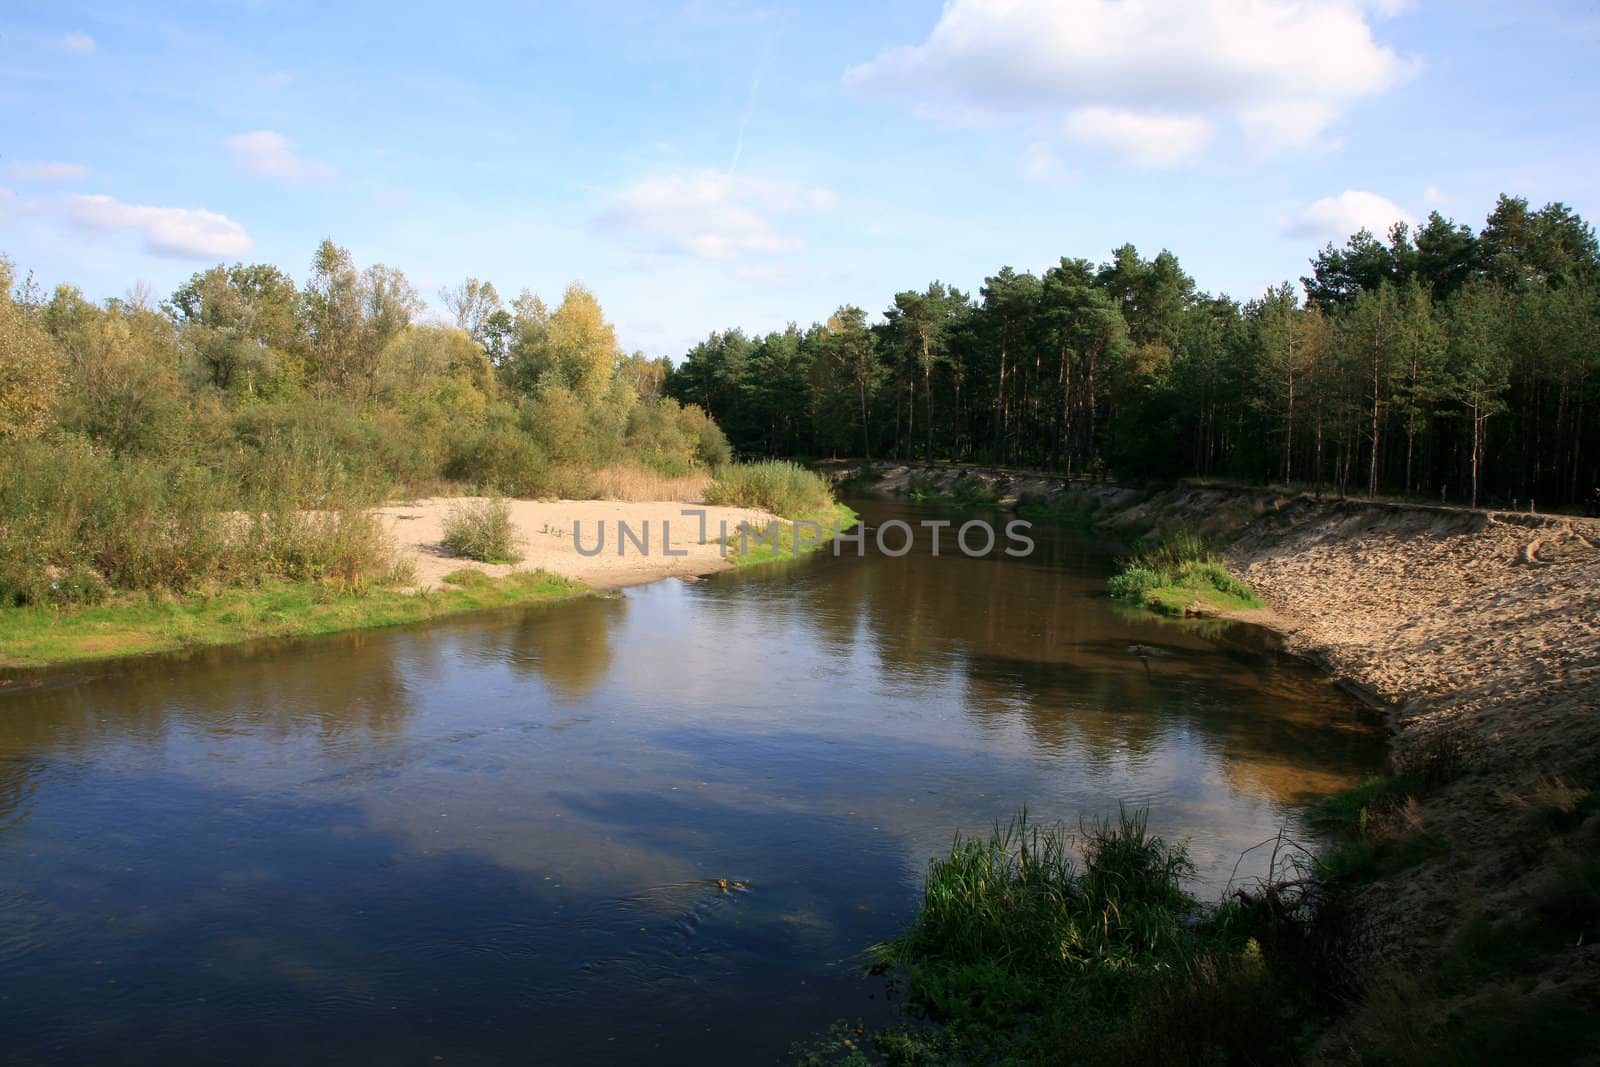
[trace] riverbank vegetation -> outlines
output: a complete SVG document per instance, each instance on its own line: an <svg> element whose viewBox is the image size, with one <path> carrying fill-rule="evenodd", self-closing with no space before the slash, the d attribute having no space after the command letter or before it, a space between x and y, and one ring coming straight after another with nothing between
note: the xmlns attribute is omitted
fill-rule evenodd
<svg viewBox="0 0 1600 1067"><path fill-rule="evenodd" d="M918 1064L1035 1063L1259 1063L1292 1058L1334 993L1318 963L1326 947L1297 884L1271 880L1205 907L1184 888L1193 869L1183 847L1150 834L1142 811L1084 825L1076 836L1060 825L1032 825L1025 811L984 837L957 837L948 855L931 862L919 915L905 933L870 950L870 970L891 975L905 1019L870 1035L843 1028L800 1050L800 1062Z"/></svg>
<svg viewBox="0 0 1600 1067"><path fill-rule="evenodd" d="M797 558L813 551L855 526L858 520L855 510L834 501L833 487L826 477L790 461L768 461L724 466L704 492L706 503L759 509L782 517L780 521L729 533L724 539L736 566L745 567Z"/></svg>
<svg viewBox="0 0 1600 1067"><path fill-rule="evenodd" d="M934 504L956 511L992 510L1000 506L1005 488L1004 482L991 482L965 475L958 475L953 481L925 475L915 474L910 477L904 490L905 495L917 504Z"/></svg>
<svg viewBox="0 0 1600 1067"><path fill-rule="evenodd" d="M486 563L516 563L523 557L518 549L518 539L508 506L503 498L495 497L484 500L453 505L445 520L442 546L453 555Z"/></svg>
<svg viewBox="0 0 1600 1067"><path fill-rule="evenodd" d="M710 504L755 508L788 518L806 517L830 509L833 503L832 489L826 478L791 461L766 461L725 466L705 491L705 501Z"/></svg>
<svg viewBox="0 0 1600 1067"><path fill-rule="evenodd" d="M732 459L725 437L703 410L663 395L666 363L622 353L594 295L574 284L553 310L527 291L509 304L475 278L441 293L454 324L424 322L422 300L401 272L381 265L358 269L347 252L326 240L316 251L304 285L266 264L219 266L197 274L164 301L142 290L97 305L66 284L47 294L0 259L0 627L21 635L51 631L63 658L75 658L67 635L107 623L102 615L67 626L62 615L102 604L144 637L115 640L129 647L169 647L168 633L203 641L193 628L216 623L219 638L257 629L255 622L233 625L224 614L282 608L281 583L306 583L327 589L304 594L314 627L353 615L415 617L434 610L422 604L398 612L382 597L358 611L348 598L404 587L411 578L368 508L398 494L473 491L529 497L592 498L609 489L701 484ZM514 549L486 515L462 517L458 550L470 558L512 559ZM272 622L262 632L303 632ZM13 661L37 661L34 651L9 656Z"/></svg>
<svg viewBox="0 0 1600 1067"><path fill-rule="evenodd" d="M584 585L541 571L518 571L497 579L470 568L453 573L440 588L415 592L392 588L349 589L323 584L269 580L182 597L156 591L116 595L97 605L66 612L25 609L0 611L0 668L32 668L232 644L258 639L300 637L415 623L469 611L518 606L583 593Z"/></svg>
<svg viewBox="0 0 1600 1067"><path fill-rule="evenodd" d="M1536 209L1518 197L1502 196L1478 233L1435 212L1415 231L1401 223L1384 236L1363 231L1314 255L1301 295L1287 282L1245 301L1202 292L1169 251L1148 259L1126 245L1102 263L1066 257L1039 275L1002 267L973 295L940 282L898 293L875 325L862 308L841 307L823 323L752 337L736 329L709 335L667 377L666 392L713 415L742 453L978 462L1129 479L1216 478L1502 506L1532 502L1543 508L1581 503L1600 483L1600 353L1590 340L1600 329L1600 251L1591 225L1559 202Z"/></svg>
<svg viewBox="0 0 1600 1067"><path fill-rule="evenodd" d="M1249 586L1228 572L1220 557L1197 536L1186 532L1168 533L1152 547L1140 551L1124 560L1118 573L1107 580L1107 591L1112 597L1171 616L1210 614L1259 607L1260 603Z"/></svg>

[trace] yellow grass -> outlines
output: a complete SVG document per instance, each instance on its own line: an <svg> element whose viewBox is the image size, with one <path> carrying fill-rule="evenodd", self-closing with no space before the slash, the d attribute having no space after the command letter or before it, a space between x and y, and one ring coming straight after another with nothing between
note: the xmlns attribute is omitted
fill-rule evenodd
<svg viewBox="0 0 1600 1067"><path fill-rule="evenodd" d="M670 477L645 468L620 466L601 469L591 476L602 499L638 502L672 501L701 502L713 477L707 472L697 472L682 476Z"/></svg>

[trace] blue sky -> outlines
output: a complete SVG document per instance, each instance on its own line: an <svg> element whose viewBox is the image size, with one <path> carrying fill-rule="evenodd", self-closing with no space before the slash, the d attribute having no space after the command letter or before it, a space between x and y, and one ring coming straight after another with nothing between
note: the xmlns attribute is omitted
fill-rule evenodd
<svg viewBox="0 0 1600 1067"><path fill-rule="evenodd" d="M1203 288L1245 297L1300 273L1321 242L1436 208L1477 227L1499 191L1567 202L1591 219L1600 216L1599 8L1592 4L1217 0L1132 4L1106 0L777 5L729 2L430 6L408 15L390 4L227 4L8 4L0 34L0 251L48 285L71 280L96 299L121 294L139 280L165 295L195 271L222 260L271 261L303 281L316 241L331 235L362 263L399 266L427 298L470 274L491 280L506 298L527 287L551 300L576 279L598 294L626 348L675 357L712 329L810 323L846 301L879 311L897 291L939 278L970 290L1003 264L1039 271L1063 255L1102 260L1120 243L1174 251Z"/></svg>

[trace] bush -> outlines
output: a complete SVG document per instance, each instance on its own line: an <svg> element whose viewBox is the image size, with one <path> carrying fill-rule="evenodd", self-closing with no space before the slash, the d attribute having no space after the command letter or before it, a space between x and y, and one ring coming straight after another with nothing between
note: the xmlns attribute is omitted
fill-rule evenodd
<svg viewBox="0 0 1600 1067"><path fill-rule="evenodd" d="M398 578L379 521L357 508L301 512L288 494L245 510L232 510L233 497L223 477L206 469L133 456L113 457L78 440L57 443L21 442L0 446L0 601L14 606L93 603L112 589L185 591L202 585L250 583L271 576L355 586Z"/></svg>
<svg viewBox="0 0 1600 1067"><path fill-rule="evenodd" d="M790 461L766 461L757 463L732 465L721 471L706 492L707 503L758 508L789 519L814 514L832 505L833 498L827 479Z"/></svg>
<svg viewBox="0 0 1600 1067"><path fill-rule="evenodd" d="M228 470L246 501L287 501L301 508L328 508L375 503L391 492L398 475L419 473L426 465L426 459L397 427L380 425L348 406L333 401L301 397L276 403L247 405L233 419Z"/></svg>
<svg viewBox="0 0 1600 1067"><path fill-rule="evenodd" d="M520 540L511 519L509 506L504 499L495 498L487 500L461 503L453 506L445 519L443 544L452 555L490 563L515 563L523 557L515 548Z"/></svg>
<svg viewBox="0 0 1600 1067"><path fill-rule="evenodd" d="M486 491L516 497L530 498L547 494L551 481L549 464L530 437L514 429L489 429L472 434L454 445L445 469L447 477L467 483Z"/></svg>

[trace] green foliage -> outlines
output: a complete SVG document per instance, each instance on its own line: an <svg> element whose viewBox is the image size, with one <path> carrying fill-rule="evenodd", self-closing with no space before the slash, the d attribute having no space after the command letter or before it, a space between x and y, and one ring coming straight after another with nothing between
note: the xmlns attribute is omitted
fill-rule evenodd
<svg viewBox="0 0 1600 1067"><path fill-rule="evenodd" d="M1089 529L1099 508L1099 501L1093 497L1067 492L1039 495L1025 495L1019 499L1015 512L1020 518L1041 525L1078 529Z"/></svg>
<svg viewBox="0 0 1600 1067"><path fill-rule="evenodd" d="M358 508L300 511L288 496L265 497L261 506L242 511L228 510L232 489L226 479L206 469L163 460L113 456L85 444L71 441L56 446L37 441L0 444L0 594L17 606L90 600L91 572L110 587L128 590L188 590L209 585L249 582L275 577L358 587L394 576L388 545L376 520ZM62 574L67 575L70 594L61 593Z"/></svg>
<svg viewBox="0 0 1600 1067"><path fill-rule="evenodd" d="M905 492L914 502L939 505L958 511L991 510L999 506L1002 496L998 487L983 479L969 474L962 474L948 483L936 476L919 474L909 477Z"/></svg>
<svg viewBox="0 0 1600 1067"><path fill-rule="evenodd" d="M1059 825L1033 826L1024 811L983 838L957 837L948 855L930 863L922 907L915 922L897 938L870 950L873 970L891 973L903 991L910 1020L870 1036L873 1061L894 1064L958 1064L1000 1062L1254 1062L1292 1049L1303 1010L1287 977L1277 977L1251 929L1267 920L1260 900L1203 910L1182 884L1193 871L1184 849L1150 834L1142 811L1087 825L1075 836ZM802 1051L806 1062L865 1062L861 1034L838 1029Z"/></svg>
<svg viewBox="0 0 1600 1067"><path fill-rule="evenodd" d="M1221 611L1258 606L1259 602L1250 587L1230 574L1217 556L1192 532L1181 530L1167 534L1153 546L1124 561L1120 571L1107 580L1107 591L1111 597L1150 608L1164 614L1180 616L1190 613L1197 603L1208 611Z"/></svg>
<svg viewBox="0 0 1600 1067"><path fill-rule="evenodd" d="M1317 874L1331 883L1362 884L1415 865L1443 851L1443 842L1424 828L1416 797L1400 779L1376 778L1320 802L1308 817L1310 823L1332 839L1332 843L1317 862Z"/></svg>
<svg viewBox="0 0 1600 1067"><path fill-rule="evenodd" d="M491 428L475 432L453 442L444 471L448 478L488 491L521 498L532 498L546 495L552 483L550 464L529 436L512 428Z"/></svg>
<svg viewBox="0 0 1600 1067"><path fill-rule="evenodd" d="M1509 196L1499 202L1481 236L1435 213L1417 233L1403 224L1380 236L1363 231L1318 253L1300 291L1286 280L1246 303L1201 292L1168 251L1147 258L1126 244L1100 264L1067 256L1038 275L1003 267L985 281L976 301L940 282L897 293L875 326L861 309L845 305L810 327L754 337L737 330L717 331L691 349L665 382L668 395L701 405L721 423L740 454L998 463L1125 481L1195 476L1472 503L1572 505L1588 498L1600 480L1600 405L1595 399L1596 349L1588 340L1600 331L1600 247L1589 224L1559 202L1538 209Z"/></svg>
<svg viewBox="0 0 1600 1067"><path fill-rule="evenodd" d="M724 541L736 566L745 567L793 559L816 550L833 539L836 534L847 531L857 525L859 518L854 510L844 504L834 504L816 512L772 522L758 529L742 530L730 533Z"/></svg>
<svg viewBox="0 0 1600 1067"><path fill-rule="evenodd" d="M519 540L506 500L496 498L453 505L445 519L443 544L452 555L492 563L514 563L522 558L517 549Z"/></svg>
<svg viewBox="0 0 1600 1067"><path fill-rule="evenodd" d="M831 487L824 477L795 463L787 461L768 461L731 465L721 470L705 494L708 503L761 509L786 518L799 518L830 508L833 503Z"/></svg>

